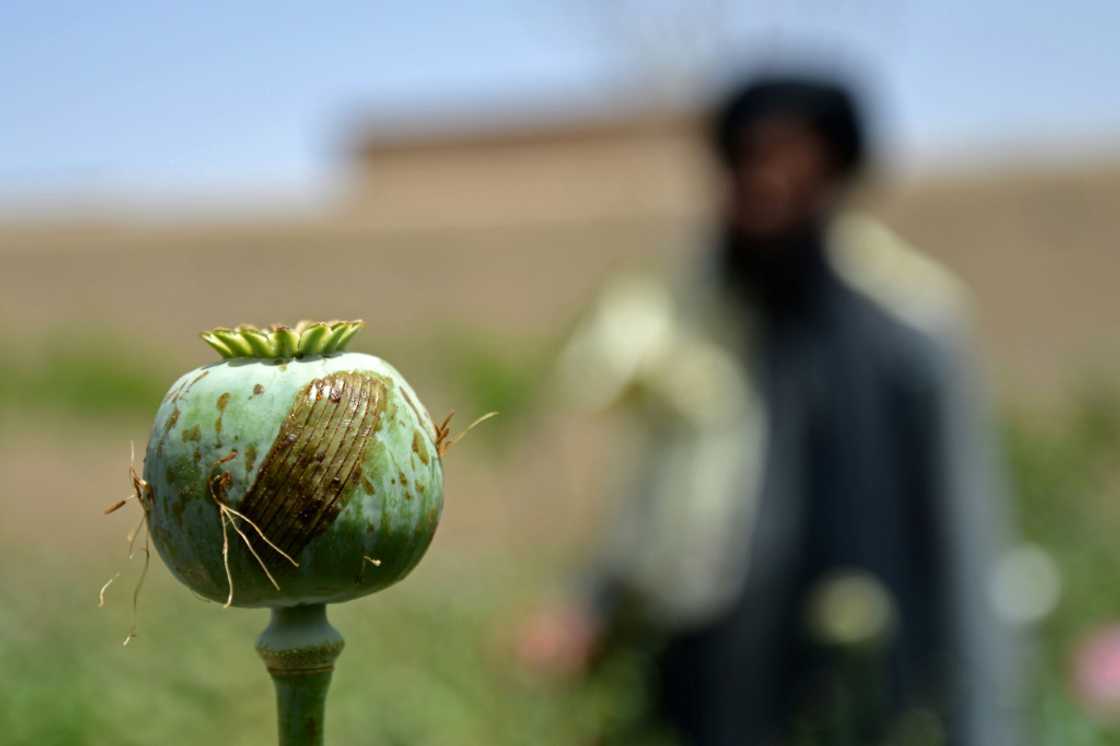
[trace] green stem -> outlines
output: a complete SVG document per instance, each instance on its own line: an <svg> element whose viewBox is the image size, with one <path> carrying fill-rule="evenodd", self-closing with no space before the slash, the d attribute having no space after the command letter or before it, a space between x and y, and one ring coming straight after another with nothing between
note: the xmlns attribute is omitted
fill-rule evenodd
<svg viewBox="0 0 1120 746"><path fill-rule="evenodd" d="M301 606L273 608L269 625L258 638L257 649L273 679L277 695L279 746L322 746L326 698L335 660L345 644L340 634L327 620L325 604L314 604Z"/></svg>

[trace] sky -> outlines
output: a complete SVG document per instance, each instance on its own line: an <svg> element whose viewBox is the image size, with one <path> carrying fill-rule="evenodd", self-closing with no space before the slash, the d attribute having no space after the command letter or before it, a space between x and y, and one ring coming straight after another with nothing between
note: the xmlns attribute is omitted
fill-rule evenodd
<svg viewBox="0 0 1120 746"><path fill-rule="evenodd" d="M1115 41L1120 5L1112 0L1033 2L1029 0L586 0L477 0L470 2L395 0L301 3L201 0L190 2L5 2L0 9L0 202L55 204L102 201L134 204L278 199L315 200L330 192L342 174L345 137L356 122L399 123L434 128L517 116L526 107L560 112L654 95L668 100L697 99L707 83L761 60L803 58L807 51L865 75L880 113L888 153L905 162L967 161L978 158L1026 159L1041 153L1120 148L1120 52Z"/></svg>

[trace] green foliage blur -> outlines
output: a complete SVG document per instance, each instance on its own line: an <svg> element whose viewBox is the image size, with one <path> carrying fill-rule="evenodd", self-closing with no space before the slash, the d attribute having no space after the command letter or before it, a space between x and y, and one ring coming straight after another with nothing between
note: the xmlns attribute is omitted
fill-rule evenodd
<svg viewBox="0 0 1120 746"><path fill-rule="evenodd" d="M1075 746L1120 745L1120 723L1093 722L1071 699L1070 674L1075 647L1094 629L1120 623L1120 596L1115 585L1120 572L1120 473L1120 388L1095 378L1073 395L1065 412L1045 419L1023 413L1007 418L1005 440L1018 500L1018 525L1023 536L1051 551L1060 567L1063 594L1057 610L1037 629L1034 668L1035 722L1038 743Z"/></svg>
<svg viewBox="0 0 1120 746"><path fill-rule="evenodd" d="M270 744L276 739L271 685L250 643L266 624L266 611L224 610L193 598L154 561L140 605L140 635L124 649L120 643L131 622L131 593L144 553L126 562L123 543L101 560L76 566L65 553L45 548L31 538L6 546L0 594L0 738L3 744L199 744ZM645 659L634 650L620 651L583 682L541 681L519 670L509 657L508 634L527 605L566 569L562 560L494 555L439 557L425 561L409 581L371 601L332 608L332 620L347 638L328 704L329 742L419 746L533 744L652 744L666 742L646 721ZM1043 746L1120 746L1120 729L1091 719L1071 697L1069 663L1076 644L1095 627L1120 622L1120 543L1120 390L1096 382L1054 412L1011 410L1004 417L1004 437L1015 483L1020 534L1052 552L1063 574L1063 597L1056 611L1034 631L1035 655L1026 670L1032 699L1028 728ZM152 352L90 335L55 339L45 352L0 359L0 413L26 418L37 413L109 425L116 417L147 418L175 374ZM499 447L476 451L501 460L503 437L530 429L543 391L541 382L551 348L548 342L502 339L453 329L428 345L401 342L398 349L405 358L459 372L447 396L460 402L464 418L493 409L502 410L501 427L489 436ZM97 609L97 586L119 569L123 573L106 592L107 608Z"/></svg>
<svg viewBox="0 0 1120 746"><path fill-rule="evenodd" d="M29 415L46 415L101 421L150 416L178 373L147 345L130 344L122 336L97 329L69 329L50 333L43 338L22 342L16 337L17 348L0 358L0 411L10 416Z"/></svg>
<svg viewBox="0 0 1120 746"><path fill-rule="evenodd" d="M68 587L66 560L35 557L37 594L6 599L0 611L0 662L7 674L0 683L4 727L0 743L16 744L201 744L219 737L222 744L275 744L275 715L271 683L251 644L267 622L267 611L230 609L197 600L155 566L140 601L138 636L124 649L120 644L131 621L130 593L143 561L143 552L122 565L125 571L106 592L106 608L97 609L97 587ZM535 586L531 576L520 577L512 587L496 587L485 582L491 568L484 562L439 567L424 567L406 583L371 599L331 608L331 619L348 640L334 677L328 709L328 742L418 746L422 744L584 744L613 734L625 744L643 702L641 660L630 653L613 658L588 681L577 686L529 680L507 663L493 613Z"/></svg>
<svg viewBox="0 0 1120 746"><path fill-rule="evenodd" d="M426 339L377 340L375 344L358 336L352 348L356 351L382 355L391 360L412 380L414 371L451 371L444 379L433 383L448 390L445 394L456 413L455 420L456 429L465 427L474 419L488 412L498 412L501 416L490 421L473 436L492 447L492 455L498 455L539 409L541 397L548 384L548 374L558 348L558 341L550 338L511 337L464 326L449 326L432 332ZM431 413L438 422L444 413L436 411ZM424 391L422 378L412 382Z"/></svg>
<svg viewBox="0 0 1120 746"><path fill-rule="evenodd" d="M0 413L12 416L53 416L103 422L152 416L166 391L182 370L160 353L159 344L129 341L119 334L102 328L77 329L69 328L23 344L0 359ZM483 438L499 446L535 411L537 396L547 378L548 365L556 346L553 340L509 338L468 328L446 328L420 341L412 338L380 339L373 343L359 337L353 350L385 356L414 379L413 370L455 371L454 375L440 382L451 390L447 394L461 411L456 422L464 427L472 418L493 410L503 414L481 431ZM212 354L200 344L199 365L211 361Z"/></svg>

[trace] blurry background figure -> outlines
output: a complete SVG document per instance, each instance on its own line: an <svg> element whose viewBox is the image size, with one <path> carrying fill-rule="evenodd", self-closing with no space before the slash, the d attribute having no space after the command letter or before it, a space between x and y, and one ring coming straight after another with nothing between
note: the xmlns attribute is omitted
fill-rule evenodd
<svg viewBox="0 0 1120 746"><path fill-rule="evenodd" d="M990 580L996 573L1006 499L987 409L973 368L964 292L948 274L873 222L840 212L847 191L868 160L866 130L852 93L840 83L821 77L765 75L733 90L714 112L709 139L724 176L722 226L703 266L671 287L631 281L611 288L575 334L562 359L564 386L586 406L627 403L646 435L636 477L581 594L570 607L531 621L521 651L530 663L572 671L587 663L623 626L636 625L658 641L658 711L688 744L853 743L885 743L913 712L932 714L952 745L1017 745L1012 630L997 617ZM861 637L845 643L830 631L845 620L867 617L883 656L853 655ZM857 570L862 580L836 584L831 575ZM815 621L816 641L803 624L807 604Z"/></svg>

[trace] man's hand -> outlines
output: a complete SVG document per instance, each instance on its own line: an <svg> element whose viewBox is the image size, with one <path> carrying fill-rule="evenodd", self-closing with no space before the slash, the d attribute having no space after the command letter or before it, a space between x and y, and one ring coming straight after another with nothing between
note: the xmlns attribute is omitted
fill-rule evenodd
<svg viewBox="0 0 1120 746"><path fill-rule="evenodd" d="M515 655L525 667L538 673L561 677L574 677L586 672L598 650L602 637L601 624L582 606L572 603L555 603L538 608L522 626L516 640Z"/></svg>

